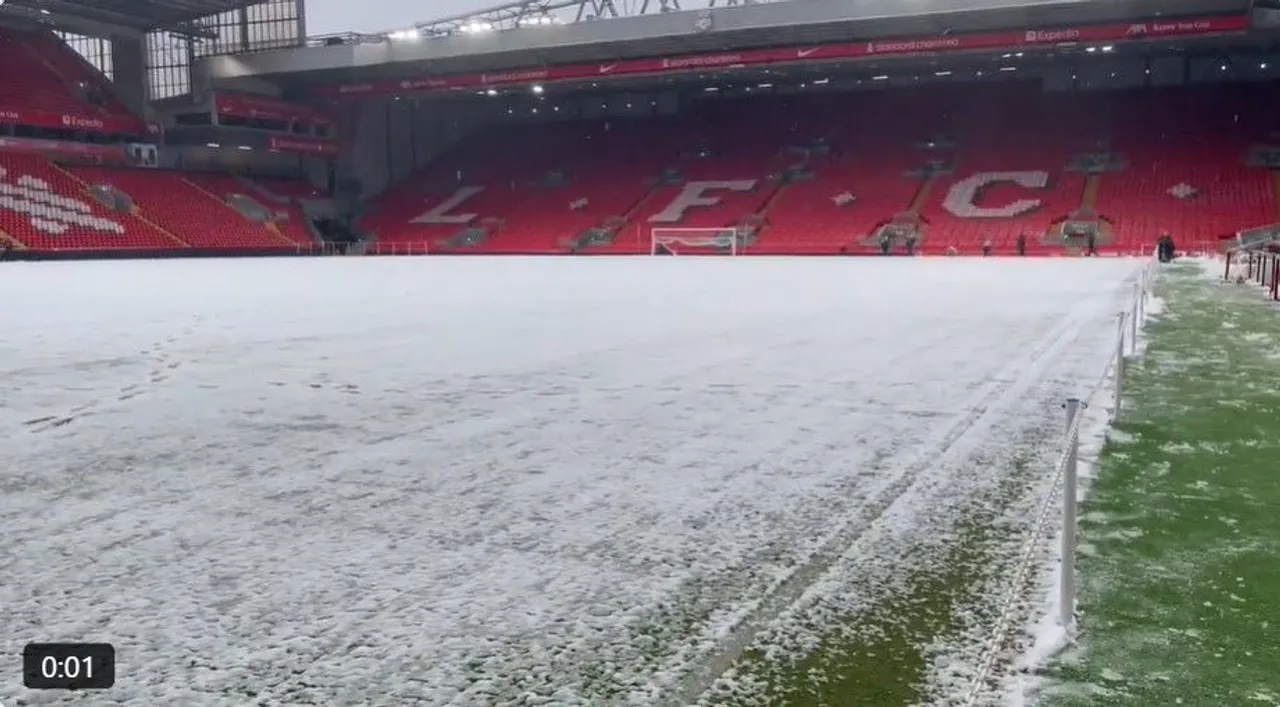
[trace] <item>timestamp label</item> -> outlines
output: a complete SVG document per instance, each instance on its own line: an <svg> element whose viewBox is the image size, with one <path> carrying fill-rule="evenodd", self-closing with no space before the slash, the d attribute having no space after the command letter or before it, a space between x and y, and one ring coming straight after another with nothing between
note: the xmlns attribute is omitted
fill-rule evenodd
<svg viewBox="0 0 1280 707"><path fill-rule="evenodd" d="M23 648L23 681L26 688L41 690L81 690L104 689L112 687L115 681L115 647L108 643L30 643Z"/></svg>

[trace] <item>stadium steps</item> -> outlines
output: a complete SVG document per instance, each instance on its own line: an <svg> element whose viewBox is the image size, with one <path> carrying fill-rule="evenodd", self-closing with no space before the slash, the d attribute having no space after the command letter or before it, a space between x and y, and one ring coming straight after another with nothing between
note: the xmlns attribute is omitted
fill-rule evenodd
<svg viewBox="0 0 1280 707"><path fill-rule="evenodd" d="M785 196L789 183L780 180L772 193L761 206L756 215L762 218L766 218L775 205Z"/></svg>
<svg viewBox="0 0 1280 707"><path fill-rule="evenodd" d="M187 241L147 217L135 201L132 206L130 215L137 220L171 240L175 245L186 248L193 247ZM78 175L53 162L47 162L52 169L78 184L82 192L86 197L90 198L91 185Z"/></svg>
<svg viewBox="0 0 1280 707"><path fill-rule="evenodd" d="M0 247L6 244L17 250L27 250L28 248L26 244L2 229L0 229Z"/></svg>
<svg viewBox="0 0 1280 707"><path fill-rule="evenodd" d="M273 234L280 240L282 244L296 246L300 245L298 242L290 238L283 233L278 223L274 221L269 221L264 224L266 230Z"/></svg>
<svg viewBox="0 0 1280 707"><path fill-rule="evenodd" d="M227 202L225 198L221 197L195 181L184 177L181 181L198 193L220 205L229 214L229 218L237 219L250 224L255 223L248 219L238 210ZM298 243L284 235L274 221L268 221L257 225L262 226L263 230L274 236L281 245L297 247Z"/></svg>
<svg viewBox="0 0 1280 707"><path fill-rule="evenodd" d="M790 185L787 181L779 180L774 186L772 192L761 205L754 215L758 220L759 225L754 235L753 241L758 243L766 234L769 230L770 226L768 219L768 215L779 201L784 198Z"/></svg>
<svg viewBox="0 0 1280 707"><path fill-rule="evenodd" d="M915 195L905 210L921 214L931 195L936 181L936 177L931 177L928 179L922 180L920 186L917 190Z"/></svg>
<svg viewBox="0 0 1280 707"><path fill-rule="evenodd" d="M1101 184L1102 176L1097 174L1091 174L1086 178L1081 198L1080 208L1093 210L1096 206L1098 193Z"/></svg>

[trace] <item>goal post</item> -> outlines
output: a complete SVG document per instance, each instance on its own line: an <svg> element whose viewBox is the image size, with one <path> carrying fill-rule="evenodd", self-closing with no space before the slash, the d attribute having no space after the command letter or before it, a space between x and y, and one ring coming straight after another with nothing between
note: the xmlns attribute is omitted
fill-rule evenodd
<svg viewBox="0 0 1280 707"><path fill-rule="evenodd" d="M743 244L740 232L736 227L713 227L709 228L653 227L650 231L650 255L712 254L729 255L734 256L739 255Z"/></svg>

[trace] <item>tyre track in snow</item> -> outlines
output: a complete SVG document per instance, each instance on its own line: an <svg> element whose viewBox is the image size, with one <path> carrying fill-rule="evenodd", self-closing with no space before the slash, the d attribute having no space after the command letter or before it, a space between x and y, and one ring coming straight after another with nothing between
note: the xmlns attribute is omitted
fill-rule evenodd
<svg viewBox="0 0 1280 707"><path fill-rule="evenodd" d="M665 707L684 707L697 702L725 672L737 662L760 633L794 606L845 552L854 545L943 457L961 450L966 438L990 425L1000 413L1035 384L1080 335L1084 328L1097 319L1097 303L1087 300L1072 310L1024 355L1012 359L966 401L967 412L938 434L900 465L897 478L885 485L860 513L829 538L808 560L759 601L757 608L730 630L715 649L692 668L688 668L661 703Z"/></svg>

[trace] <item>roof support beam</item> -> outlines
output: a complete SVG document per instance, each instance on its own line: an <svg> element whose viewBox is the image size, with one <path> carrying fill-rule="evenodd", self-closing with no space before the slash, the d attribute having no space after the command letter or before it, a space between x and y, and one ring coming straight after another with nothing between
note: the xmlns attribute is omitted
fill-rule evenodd
<svg viewBox="0 0 1280 707"><path fill-rule="evenodd" d="M55 29L90 37L122 37L139 40L146 32L132 24L104 21L100 19L68 14L44 14L35 9L6 1L0 8L0 16L19 20L22 24Z"/></svg>

